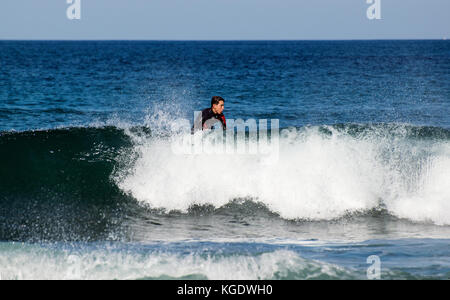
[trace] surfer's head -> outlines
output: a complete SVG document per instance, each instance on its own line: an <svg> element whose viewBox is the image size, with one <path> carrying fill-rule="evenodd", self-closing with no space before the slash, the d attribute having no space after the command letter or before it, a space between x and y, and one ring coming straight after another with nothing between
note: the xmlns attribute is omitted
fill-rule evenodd
<svg viewBox="0 0 450 300"><path fill-rule="evenodd" d="M224 108L224 100L222 97L218 96L213 96L211 100L211 108L215 114L220 114L223 112Z"/></svg>

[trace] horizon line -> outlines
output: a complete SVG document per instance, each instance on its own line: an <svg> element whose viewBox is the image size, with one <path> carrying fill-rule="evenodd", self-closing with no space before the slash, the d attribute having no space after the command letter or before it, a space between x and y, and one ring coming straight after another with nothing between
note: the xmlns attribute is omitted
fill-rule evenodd
<svg viewBox="0 0 450 300"><path fill-rule="evenodd" d="M447 37L441 38L377 38L373 39L369 38L365 39L363 38L351 39L353 38L345 39L39 39L41 38L33 39L20 39L0 38L0 41L145 41L174 42L222 42L245 41L250 41L255 42L259 41L263 42L268 41L392 41L397 40L410 41L431 40L438 41L447 40Z"/></svg>

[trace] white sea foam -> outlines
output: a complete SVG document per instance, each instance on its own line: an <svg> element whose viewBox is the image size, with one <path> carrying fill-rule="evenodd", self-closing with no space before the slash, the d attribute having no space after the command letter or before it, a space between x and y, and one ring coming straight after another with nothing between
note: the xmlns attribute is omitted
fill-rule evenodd
<svg viewBox="0 0 450 300"><path fill-rule="evenodd" d="M352 274L341 267L326 263L302 258L297 253L287 250L276 250L255 255L238 254L224 255L210 255L193 252L184 255L177 253L158 251L144 251L115 248L111 249L107 246L95 249L81 247L65 249L51 248L47 249L38 245L22 245L0 244L0 265L3 279L33 280L76 279L94 279L98 280L111 279L125 280L129 279L188 278L220 280L294 279L335 278L353 278Z"/></svg>
<svg viewBox="0 0 450 300"><path fill-rule="evenodd" d="M338 218L348 213L364 211L382 206L394 215L416 221L430 221L440 225L450 225L450 192L448 188L450 181L450 147L447 141L435 142L409 139L401 129L393 134L387 129L374 130L371 134L356 136L327 125L328 134L322 133L319 127L310 127L299 130L294 129L282 132L279 143L279 156L275 162L268 161L263 154L244 155L240 154L204 154L180 155L171 150L171 140L158 138L137 139L134 151L138 158L127 169L114 173L114 179L119 187L142 203L159 209L186 211L193 205L210 205L220 207L237 198L247 197L262 203L285 219L305 219L318 220Z"/></svg>
<svg viewBox="0 0 450 300"><path fill-rule="evenodd" d="M432 222L438 225L450 225L450 146L447 144L440 146L441 152L423 162L420 169L415 176L416 177L413 189L401 189L397 197L389 199L386 203L389 210L394 214L400 217L420 221Z"/></svg>

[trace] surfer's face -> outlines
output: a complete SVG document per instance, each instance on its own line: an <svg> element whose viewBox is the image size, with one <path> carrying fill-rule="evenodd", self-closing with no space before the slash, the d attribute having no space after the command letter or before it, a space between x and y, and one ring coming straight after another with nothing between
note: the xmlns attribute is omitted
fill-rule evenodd
<svg viewBox="0 0 450 300"><path fill-rule="evenodd" d="M217 104L213 104L212 109L214 113L221 114L223 112L224 108L224 101L219 101L219 103Z"/></svg>

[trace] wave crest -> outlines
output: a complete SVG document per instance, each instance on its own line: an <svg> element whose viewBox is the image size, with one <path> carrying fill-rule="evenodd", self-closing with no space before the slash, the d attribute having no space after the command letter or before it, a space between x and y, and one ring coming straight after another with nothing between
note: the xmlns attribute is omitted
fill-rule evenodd
<svg viewBox="0 0 450 300"><path fill-rule="evenodd" d="M191 155L180 155L172 152L169 139L147 139L136 145L134 149L138 157L125 174L118 172L114 178L119 187L145 205L167 211L178 210L186 213L194 205L211 205L218 209L236 198L248 198L263 204L273 212L287 219L325 220L339 218L349 213L367 211L382 206L392 215L417 221L429 221L441 225L450 225L450 216L448 206L450 194L445 187L450 178L448 164L450 160L450 147L448 130L390 124L375 125L356 125L312 126L284 132L280 137L279 158L275 163L268 163L263 155L213 154L202 153Z"/></svg>

